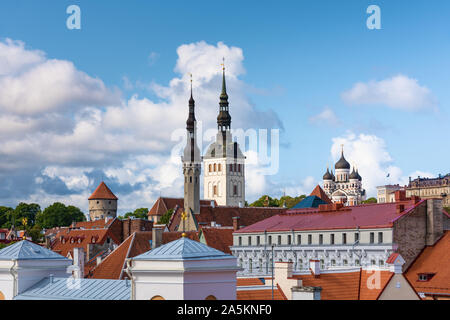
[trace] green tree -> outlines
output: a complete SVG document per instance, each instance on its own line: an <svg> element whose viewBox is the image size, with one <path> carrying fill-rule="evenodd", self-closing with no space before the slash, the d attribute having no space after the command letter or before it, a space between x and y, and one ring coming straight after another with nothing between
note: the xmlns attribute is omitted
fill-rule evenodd
<svg viewBox="0 0 450 320"><path fill-rule="evenodd" d="M159 223L161 224L165 224L169 223L171 217L173 213L174 209L168 209L166 213L162 215L160 220Z"/></svg>
<svg viewBox="0 0 450 320"><path fill-rule="evenodd" d="M377 203L377 199L373 197L370 198L369 198L366 200L362 201L362 203L367 204L373 203Z"/></svg>
<svg viewBox="0 0 450 320"><path fill-rule="evenodd" d="M301 195L296 197L286 196L282 196L278 201L278 206L281 207L285 204L287 208L291 208L302 200L307 196L305 195Z"/></svg>
<svg viewBox="0 0 450 320"><path fill-rule="evenodd" d="M4 206L0 206L0 227L10 228L10 222L8 223L9 220L12 215L12 213L14 210L13 208Z"/></svg>
<svg viewBox="0 0 450 320"><path fill-rule="evenodd" d="M148 219L148 215L149 209L147 208L139 208L132 212L127 212L122 218L126 219L130 217L135 218L144 219Z"/></svg>
<svg viewBox="0 0 450 320"><path fill-rule="evenodd" d="M43 239L42 228L37 224L27 229L27 235L29 235L32 239L33 242L39 243L43 241Z"/></svg>
<svg viewBox="0 0 450 320"><path fill-rule="evenodd" d="M80 209L74 206L66 206L62 203L56 202L44 209L44 211L38 215L36 219L39 226L46 229L50 228L57 227L69 226L72 222L86 221L86 217Z"/></svg>
<svg viewBox="0 0 450 320"><path fill-rule="evenodd" d="M27 226L34 226L37 215L42 212L39 204L33 203L29 204L21 202L8 216L8 220L7 225L11 226L12 224L15 226L16 230L19 229L25 228ZM26 226L25 227L23 223L25 218L26 222Z"/></svg>
<svg viewBox="0 0 450 320"><path fill-rule="evenodd" d="M274 199L267 195L263 195L257 200L250 204L251 207L266 207L264 206L273 207L278 207L279 205L278 200L276 199ZM268 204L266 200L266 198L268 200Z"/></svg>

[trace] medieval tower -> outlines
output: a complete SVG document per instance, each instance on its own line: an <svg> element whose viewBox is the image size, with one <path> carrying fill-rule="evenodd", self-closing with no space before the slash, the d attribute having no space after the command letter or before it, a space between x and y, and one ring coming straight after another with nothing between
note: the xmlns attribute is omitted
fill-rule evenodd
<svg viewBox="0 0 450 320"><path fill-rule="evenodd" d="M118 199L103 181L102 181L96 189L88 199L89 201L89 216L91 221L99 219L110 218L115 218L117 215L117 205Z"/></svg>

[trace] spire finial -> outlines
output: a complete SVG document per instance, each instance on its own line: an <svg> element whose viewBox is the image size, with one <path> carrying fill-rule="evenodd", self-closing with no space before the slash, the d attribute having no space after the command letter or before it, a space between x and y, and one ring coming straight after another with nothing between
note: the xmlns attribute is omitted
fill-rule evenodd
<svg viewBox="0 0 450 320"><path fill-rule="evenodd" d="M341 153L343 156L344 145L345 144L341 144Z"/></svg>
<svg viewBox="0 0 450 320"><path fill-rule="evenodd" d="M190 73L190 82L191 96L192 98L192 81L193 83L192 78L192 73Z"/></svg>

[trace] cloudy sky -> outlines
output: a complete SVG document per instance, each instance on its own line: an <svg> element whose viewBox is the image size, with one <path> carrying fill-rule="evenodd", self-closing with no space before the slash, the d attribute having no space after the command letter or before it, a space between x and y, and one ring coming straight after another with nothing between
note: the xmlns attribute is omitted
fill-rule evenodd
<svg viewBox="0 0 450 320"><path fill-rule="evenodd" d="M78 206L87 212L87 198L103 178L119 198L120 214L139 207L150 207L159 195L180 197L182 193L180 154L184 136L189 94L189 74L193 73L193 86L203 150L207 147L215 133L221 80L221 61L225 57L232 128L237 131L256 131L261 141L260 129L279 131L279 159L274 170L266 170L268 165L255 150L245 147L248 161L246 194L249 203L265 193L278 197L284 192L292 196L310 192L321 179L327 166L334 166L343 143L347 160L358 168L370 197L374 195L376 186L387 183L406 183L409 176L430 176L448 172L449 84L450 23L445 15L450 9L448 1L379 1L382 30L369 30L366 25L368 1L259 1L257 6L239 1L126 1L7 1L0 2L0 203L14 207L19 201L38 202L44 207L56 201ZM68 30L66 8L76 2L81 10L81 30Z"/></svg>

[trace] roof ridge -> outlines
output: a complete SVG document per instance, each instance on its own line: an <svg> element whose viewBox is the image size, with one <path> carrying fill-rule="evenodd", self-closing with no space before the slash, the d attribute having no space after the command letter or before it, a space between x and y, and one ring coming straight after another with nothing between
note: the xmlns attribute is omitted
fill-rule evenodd
<svg viewBox="0 0 450 320"><path fill-rule="evenodd" d="M132 232L134 233L130 236L134 237L132 238L130 243L126 254L124 260L121 271L119 277L120 280L121 278L125 268L127 259L130 253L132 247L134 243L134 241L136 237L136 232Z"/></svg>

